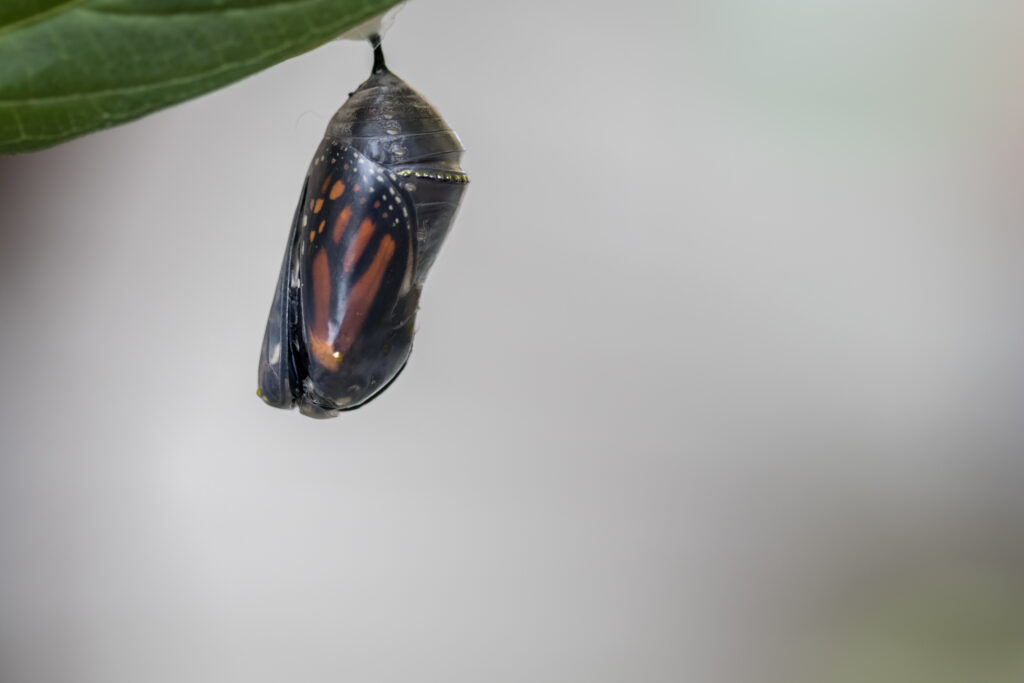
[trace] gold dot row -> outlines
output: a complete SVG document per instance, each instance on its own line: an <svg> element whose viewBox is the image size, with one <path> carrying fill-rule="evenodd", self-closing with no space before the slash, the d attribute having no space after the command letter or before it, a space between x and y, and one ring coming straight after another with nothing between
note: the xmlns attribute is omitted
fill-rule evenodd
<svg viewBox="0 0 1024 683"><path fill-rule="evenodd" d="M396 175L403 177L413 177L451 183L466 184L470 182L470 178L466 174L450 173L438 173L407 170L399 170Z"/></svg>

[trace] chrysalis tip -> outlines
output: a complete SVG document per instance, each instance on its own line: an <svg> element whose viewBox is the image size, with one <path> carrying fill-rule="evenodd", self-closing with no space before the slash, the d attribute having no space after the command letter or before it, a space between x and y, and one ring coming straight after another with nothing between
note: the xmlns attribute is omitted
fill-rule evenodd
<svg viewBox="0 0 1024 683"><path fill-rule="evenodd" d="M369 41L374 51L374 60L372 70L373 73L381 73L387 70L382 49L382 42L381 37L377 34L373 34L369 37Z"/></svg>

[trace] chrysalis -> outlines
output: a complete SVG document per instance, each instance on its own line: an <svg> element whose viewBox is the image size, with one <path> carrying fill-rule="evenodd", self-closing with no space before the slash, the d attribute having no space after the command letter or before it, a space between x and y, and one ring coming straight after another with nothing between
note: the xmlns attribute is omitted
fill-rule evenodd
<svg viewBox="0 0 1024 683"><path fill-rule="evenodd" d="M417 307L422 285L448 232L469 179L460 168L463 145L430 103L386 68L379 38L373 35L374 61L371 76L354 92L332 118L311 163L300 196L266 328L258 370L258 395L271 406L288 409L297 404L304 415L323 418L364 405L387 387L403 369L411 352Z"/></svg>

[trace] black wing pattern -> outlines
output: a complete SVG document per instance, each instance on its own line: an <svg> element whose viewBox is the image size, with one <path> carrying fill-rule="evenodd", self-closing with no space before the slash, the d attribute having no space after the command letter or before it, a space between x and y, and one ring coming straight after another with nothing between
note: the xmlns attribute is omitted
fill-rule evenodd
<svg viewBox="0 0 1024 683"><path fill-rule="evenodd" d="M416 254L414 205L393 174L355 149L326 137L314 157L298 211L268 324L260 366L260 393L269 404L287 408L297 402L305 414L326 418L342 410L358 407L377 395L401 370L410 354L419 288L413 281Z"/></svg>

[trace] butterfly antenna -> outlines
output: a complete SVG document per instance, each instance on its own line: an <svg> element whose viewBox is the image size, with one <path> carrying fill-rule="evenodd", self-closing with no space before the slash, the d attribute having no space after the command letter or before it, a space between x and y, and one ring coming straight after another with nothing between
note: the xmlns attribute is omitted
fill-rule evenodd
<svg viewBox="0 0 1024 683"><path fill-rule="evenodd" d="M379 34L373 34L368 38L374 50L374 60L372 69L374 73L381 73L387 70L382 49L382 41Z"/></svg>

